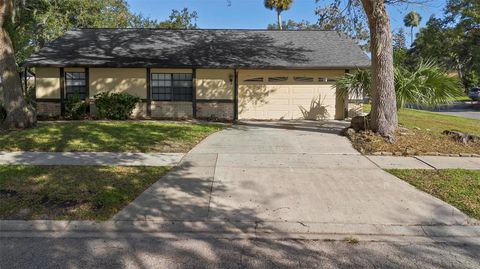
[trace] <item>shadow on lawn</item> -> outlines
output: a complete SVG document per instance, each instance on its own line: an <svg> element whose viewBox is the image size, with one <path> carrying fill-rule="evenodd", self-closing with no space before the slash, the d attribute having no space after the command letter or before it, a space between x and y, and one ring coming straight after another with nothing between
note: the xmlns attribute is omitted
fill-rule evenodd
<svg viewBox="0 0 480 269"><path fill-rule="evenodd" d="M111 235L70 237L65 233L66 238L54 238L44 234L45 238L11 238L0 246L1 263L4 268L36 266L38 268L49 268L53 266L64 268L108 267L113 268L318 268L322 267L343 268L356 268L360 267L375 268L448 268L469 266L462 263L461 259L467 260L473 269L478 261L480 246L460 244L433 244L369 243L349 244L345 242L337 242L306 240L274 240L267 237L248 239L217 239L206 237L201 234L167 233L170 239L157 238L155 234L144 233L140 237L119 235L113 239ZM210 194L212 190L219 195L227 195L227 187L221 183L214 185L212 163L217 161L214 153L197 160L186 160L163 178L154 184L129 206L135 210L124 212L119 219L141 219L148 215L156 215L158 219L173 220L207 220L213 209L218 217L243 232L245 227L242 221L261 221L255 208L243 206L230 207L226 206L217 206L211 209ZM191 231L214 230L218 228L214 222L204 222L205 227L192 227L183 222L177 222L177 228ZM278 197L262 195L263 189L252 190L266 203ZM266 223L264 227L274 233L288 237L286 232L270 226ZM456 263L445 262L445 256L458 255L462 258ZM445 211L438 211L439 216L445 215ZM398 224L405 220L397 220Z"/></svg>
<svg viewBox="0 0 480 269"><path fill-rule="evenodd" d="M192 124L156 124L153 122L100 122L78 122L56 123L45 123L36 128L27 130L12 132L0 138L0 148L8 150L39 151L54 151L58 152L73 151L149 152L147 151L168 152L186 152L205 136L216 130L216 127L208 127Z"/></svg>

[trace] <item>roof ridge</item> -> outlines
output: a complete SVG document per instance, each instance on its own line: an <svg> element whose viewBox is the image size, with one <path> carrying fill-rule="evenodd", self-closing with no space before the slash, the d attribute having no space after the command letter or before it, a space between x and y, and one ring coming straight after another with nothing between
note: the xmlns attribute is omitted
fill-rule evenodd
<svg viewBox="0 0 480 269"><path fill-rule="evenodd" d="M162 28L140 27L116 27L118 28L112 27L86 27L82 28L74 28L70 30L148 30L171 31L257 31L280 32L304 32L308 31L313 32L339 32L335 30L312 29L296 30L287 29L283 30L271 29L251 29L247 28L243 29L239 28L214 28L192 29L174 29Z"/></svg>

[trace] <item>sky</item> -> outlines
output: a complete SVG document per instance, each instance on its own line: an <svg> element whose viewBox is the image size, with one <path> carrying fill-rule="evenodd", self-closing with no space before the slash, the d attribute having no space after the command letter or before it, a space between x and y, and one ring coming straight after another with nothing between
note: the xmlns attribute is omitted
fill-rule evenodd
<svg viewBox="0 0 480 269"><path fill-rule="evenodd" d="M208 29L265 29L269 23L276 23L276 13L263 7L263 0L230 0L231 5L228 7L228 0L128 0L131 10L136 13L140 13L153 19L162 20L167 19L173 8L179 10L186 7L191 11L195 10L198 14L197 24L199 28ZM424 26L426 22L431 15L435 15L439 17L443 16L443 10L447 0L431 0L424 4L406 4L394 6L387 8L391 18L392 29L396 31L403 26L403 17L409 12L413 10L417 11L422 17L421 25ZM282 20L286 20L291 19L297 21L305 20L315 23L317 19L314 13L315 8L330 1L322 0L318 3L314 0L295 0L291 9L282 13ZM407 44L410 44L410 32L408 29L407 34ZM414 34L419 30L416 28Z"/></svg>

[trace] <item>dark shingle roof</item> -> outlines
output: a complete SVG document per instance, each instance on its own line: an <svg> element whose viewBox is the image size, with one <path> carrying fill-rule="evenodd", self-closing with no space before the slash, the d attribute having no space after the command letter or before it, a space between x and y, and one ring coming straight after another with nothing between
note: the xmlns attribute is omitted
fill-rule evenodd
<svg viewBox="0 0 480 269"><path fill-rule="evenodd" d="M82 29L69 31L34 54L26 61L25 66L87 66L110 67L196 67L219 68L343 68L366 67L370 65L369 58L353 41L345 36L334 31L279 31L257 30L172 30L150 29Z"/></svg>

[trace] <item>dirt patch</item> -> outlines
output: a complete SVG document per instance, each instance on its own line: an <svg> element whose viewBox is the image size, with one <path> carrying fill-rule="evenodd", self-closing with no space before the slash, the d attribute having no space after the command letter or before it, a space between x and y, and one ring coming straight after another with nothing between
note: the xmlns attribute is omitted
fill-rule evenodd
<svg viewBox="0 0 480 269"><path fill-rule="evenodd" d="M424 155L431 152L436 152L442 154L459 154L463 153L480 154L480 142L470 142L464 143L456 141L445 135L433 133L427 130L423 130L400 128L396 133L396 140L393 144L388 142L382 137L370 131L363 131L355 133L349 133L348 137L351 140L354 147L363 154L371 154L377 152L382 152L401 153L401 155Z"/></svg>

